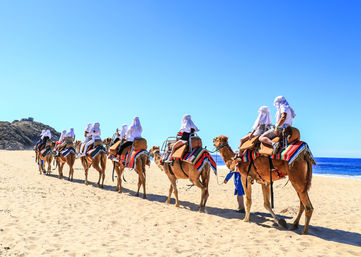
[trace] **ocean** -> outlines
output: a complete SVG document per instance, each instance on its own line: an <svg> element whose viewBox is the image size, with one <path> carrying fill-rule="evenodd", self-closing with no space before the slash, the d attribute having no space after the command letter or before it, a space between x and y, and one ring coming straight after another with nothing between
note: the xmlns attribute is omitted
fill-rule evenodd
<svg viewBox="0 0 361 257"><path fill-rule="evenodd" d="M317 165L313 165L313 174L316 175L353 178L356 179L361 179L361 159L351 158L331 158L319 157L315 159ZM217 166L225 167L225 164L222 159L220 155L212 155L214 159L217 163Z"/></svg>

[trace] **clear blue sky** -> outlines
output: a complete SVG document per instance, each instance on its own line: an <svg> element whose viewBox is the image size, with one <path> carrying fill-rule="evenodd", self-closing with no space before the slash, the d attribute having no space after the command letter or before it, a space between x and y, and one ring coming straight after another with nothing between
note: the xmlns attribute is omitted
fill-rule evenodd
<svg viewBox="0 0 361 257"><path fill-rule="evenodd" d="M183 114L190 113L200 130L199 134L210 149L213 137L223 134L229 136L231 145L236 147L240 138L249 131L257 115L257 108L262 105L270 105L274 119L273 99L279 95L285 95L297 114L293 124L301 130L303 140L308 142L315 156L361 157L361 17L361 1L139 1L35 1L0 1L0 119L9 121L30 116L59 130L74 127L77 135L81 137L86 123L100 121L103 137L111 136L115 129L125 123L129 124L134 116L139 116L149 145L160 145L166 137L177 134Z"/></svg>

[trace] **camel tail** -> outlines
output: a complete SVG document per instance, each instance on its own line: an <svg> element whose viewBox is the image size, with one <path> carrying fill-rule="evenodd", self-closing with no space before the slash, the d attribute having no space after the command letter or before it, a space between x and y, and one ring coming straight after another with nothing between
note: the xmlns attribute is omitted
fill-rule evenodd
<svg viewBox="0 0 361 257"><path fill-rule="evenodd" d="M305 186L303 192L307 192L310 188L311 187L312 173L312 165L313 163L311 159L306 157L305 155L305 160L307 163L307 170Z"/></svg>

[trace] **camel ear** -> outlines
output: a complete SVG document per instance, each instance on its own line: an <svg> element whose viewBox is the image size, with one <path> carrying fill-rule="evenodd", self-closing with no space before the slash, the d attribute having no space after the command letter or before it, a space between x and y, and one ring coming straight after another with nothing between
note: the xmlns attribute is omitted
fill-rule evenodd
<svg viewBox="0 0 361 257"><path fill-rule="evenodd" d="M222 141L227 142L228 142L228 137L226 136L221 135L223 136L220 137Z"/></svg>

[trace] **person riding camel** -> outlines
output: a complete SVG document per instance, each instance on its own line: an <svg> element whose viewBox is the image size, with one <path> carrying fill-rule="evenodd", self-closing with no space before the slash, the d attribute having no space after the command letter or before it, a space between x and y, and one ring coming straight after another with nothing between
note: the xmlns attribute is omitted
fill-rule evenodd
<svg viewBox="0 0 361 257"><path fill-rule="evenodd" d="M274 103L274 107L275 105L277 109L276 118L276 124L275 128L270 129L260 136L259 140L264 144L270 146L274 149L274 153L277 153L279 147L279 143L278 142L276 143L272 142L272 138L273 139L281 134L283 130L284 129L290 126L292 126L292 122L296 115L293 109L292 109L287 101L284 96L279 96L275 98Z"/></svg>
<svg viewBox="0 0 361 257"><path fill-rule="evenodd" d="M175 143L169 156L169 159L165 162L172 162L171 158L175 150L189 142L190 138L194 133L199 131L199 130L195 124L193 122L190 114L189 116L188 114L183 116L180 130L177 135L178 136L180 136L180 139Z"/></svg>
<svg viewBox="0 0 361 257"><path fill-rule="evenodd" d="M74 129L72 128L69 129L71 130L65 131L65 130L63 131L60 139L59 140L61 139L61 145L58 146L56 150L57 150L55 157L59 156L59 153L64 150L64 149L67 145L68 144L72 144L74 142L75 138Z"/></svg>
<svg viewBox="0 0 361 257"><path fill-rule="evenodd" d="M39 140L37 141L35 147L35 152L38 148L39 144L43 143L42 142L42 139L44 134L46 130L42 130L42 132L41 132Z"/></svg>
<svg viewBox="0 0 361 257"><path fill-rule="evenodd" d="M127 131L128 127L127 125L122 125L122 128L120 132L119 131L118 127L116 131L116 136L114 140L113 139L113 144L114 144L120 140L122 142L126 141L126 139L125 135Z"/></svg>
<svg viewBox="0 0 361 257"><path fill-rule="evenodd" d="M65 130L63 130L58 141L57 140L56 145L61 145L63 143L64 137L67 131Z"/></svg>
<svg viewBox="0 0 361 257"><path fill-rule="evenodd" d="M120 136L122 136L123 128L125 132L122 138L128 140L119 146L118 154L121 155L122 151L128 146L132 145L135 138L141 138L142 136L142 127L140 122L139 117L135 117L133 120L132 124L127 128L126 125L123 125L122 130L120 134Z"/></svg>
<svg viewBox="0 0 361 257"><path fill-rule="evenodd" d="M248 140L261 135L263 134L270 129L271 129L272 123L270 115L270 110L268 106L261 106L258 111L258 116L253 126L253 129L251 133L241 139L240 143L240 147Z"/></svg>
<svg viewBox="0 0 361 257"><path fill-rule="evenodd" d="M87 142L81 155L79 156L81 157L86 156L86 154L88 147L92 144L97 140L101 140L101 136L100 138L101 132L100 127L100 123L96 122L98 123L94 123L89 134L89 135L91 138L92 139L88 142Z"/></svg>
<svg viewBox="0 0 361 257"><path fill-rule="evenodd" d="M41 137L41 141L38 145L37 150L41 150L46 144L48 140L50 140L52 136L50 130L45 130Z"/></svg>
<svg viewBox="0 0 361 257"><path fill-rule="evenodd" d="M92 126L93 125L89 123L86 128L84 132L84 140L81 145L78 156L76 157L80 157L82 152L83 152L85 145L91 140L91 136L90 134Z"/></svg>

